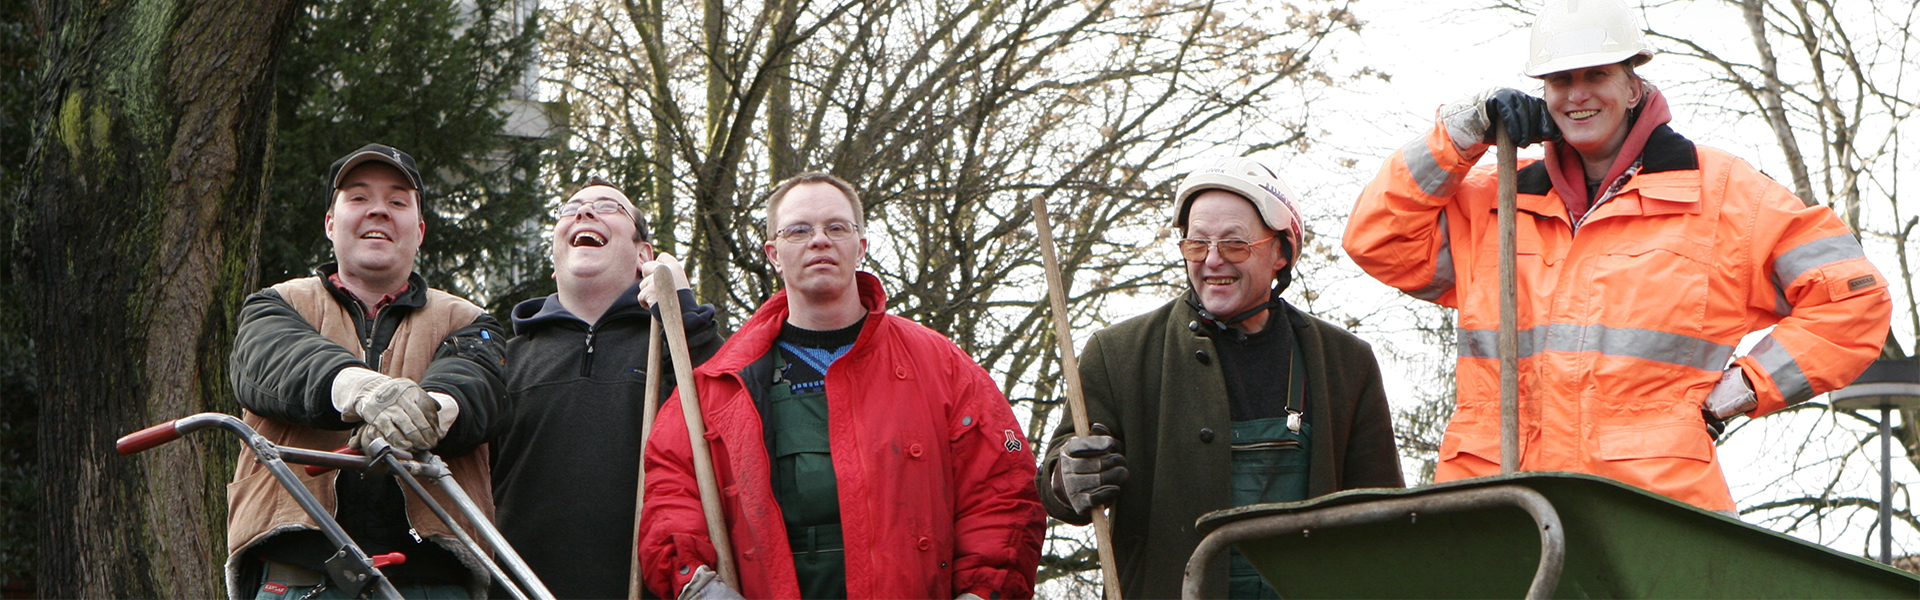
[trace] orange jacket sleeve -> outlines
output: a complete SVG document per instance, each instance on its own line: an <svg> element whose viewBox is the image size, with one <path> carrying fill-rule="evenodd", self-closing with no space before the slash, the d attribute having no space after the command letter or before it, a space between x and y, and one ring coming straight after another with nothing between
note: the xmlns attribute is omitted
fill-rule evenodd
<svg viewBox="0 0 1920 600"><path fill-rule="evenodd" d="M1886 280L1868 260L1853 233L1825 206L1807 206L1783 187L1753 170L1745 181L1730 182L1729 192L1763 199L1758 203L1752 247L1754 263L1765 265L1754 274L1748 308L1764 321L1777 321L1775 329L1759 341L1746 355L1737 359L1757 393L1758 407L1747 414L1757 418L1851 383L1881 352L1890 325L1891 303Z"/></svg>
<svg viewBox="0 0 1920 600"><path fill-rule="evenodd" d="M1347 253L1360 267L1375 278L1410 295L1448 307L1458 308L1454 287L1457 281L1453 239L1473 239L1467 236L1455 236L1453 229L1471 227L1455 198L1455 193L1486 147L1479 144L1462 153L1449 138L1444 125L1437 122L1431 130L1394 153L1359 197L1348 223L1342 243Z"/></svg>

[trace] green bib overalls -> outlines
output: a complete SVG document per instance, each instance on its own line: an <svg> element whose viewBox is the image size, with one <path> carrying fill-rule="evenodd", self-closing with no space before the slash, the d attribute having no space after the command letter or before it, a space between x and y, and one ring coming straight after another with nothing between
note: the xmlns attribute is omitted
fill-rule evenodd
<svg viewBox="0 0 1920 600"><path fill-rule="evenodd" d="M826 396L824 391L795 395L789 382L779 380L769 388L765 427L771 433L768 450L773 459L774 494L783 514L802 599L838 599L847 597L844 548L841 532L836 480L830 454ZM775 350L775 371L782 372L787 364L784 355Z"/></svg>
<svg viewBox="0 0 1920 600"><path fill-rule="evenodd" d="M1303 355L1296 343L1291 359L1287 407L1288 416L1232 422L1232 489L1234 506L1303 500L1307 498L1311 427L1301 418L1304 405ZM1236 600L1279 599L1279 595L1265 583L1249 561L1235 551L1230 553L1229 597ZM1289 426L1289 421L1296 421L1298 431Z"/></svg>

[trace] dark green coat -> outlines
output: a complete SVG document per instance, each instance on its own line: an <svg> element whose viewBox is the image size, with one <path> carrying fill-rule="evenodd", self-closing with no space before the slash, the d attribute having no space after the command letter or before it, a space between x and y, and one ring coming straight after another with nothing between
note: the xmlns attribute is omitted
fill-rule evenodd
<svg viewBox="0 0 1920 600"><path fill-rule="evenodd" d="M1189 329L1199 316L1183 299L1177 299L1156 310L1094 333L1083 351L1079 367L1090 421L1105 424L1122 443L1130 476L1110 513L1122 595L1128 598L1179 598L1185 564L1200 540L1194 522L1205 513L1231 507L1231 423L1225 385L1212 340ZM1361 487L1404 487L1378 365L1369 345L1343 329L1287 306L1278 309L1286 318L1268 322L1290 324L1306 364L1306 417L1312 432L1309 496ZM1068 523L1087 524L1091 518L1077 514L1051 492L1050 481L1062 441L1073 434L1070 415L1054 434L1037 480L1048 514ZM1205 590L1203 597L1226 598L1227 564L1225 553L1211 567L1218 589Z"/></svg>

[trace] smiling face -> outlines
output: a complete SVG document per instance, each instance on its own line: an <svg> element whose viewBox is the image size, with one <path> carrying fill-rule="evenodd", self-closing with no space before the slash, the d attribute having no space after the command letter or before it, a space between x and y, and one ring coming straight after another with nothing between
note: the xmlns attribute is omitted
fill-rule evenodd
<svg viewBox="0 0 1920 600"><path fill-rule="evenodd" d="M559 217L555 223L550 243L556 278L566 285L572 279L608 278L617 284L624 285L638 280L638 266L653 257L651 244L636 240L638 225L629 215L633 208L623 193L612 187L596 185L582 188L566 201L584 203L573 215ZM599 213L592 206L602 200L617 202L629 212Z"/></svg>
<svg viewBox="0 0 1920 600"><path fill-rule="evenodd" d="M1638 80L1621 64L1610 64L1557 72L1545 75L1545 101L1566 143L1576 150L1588 161L1610 164L1630 132L1628 113L1644 99Z"/></svg>
<svg viewBox="0 0 1920 600"><path fill-rule="evenodd" d="M1185 261L1189 278L1203 306L1216 317L1226 319L1269 300L1277 271L1285 265L1281 244L1276 240L1254 246L1246 259L1238 263L1226 261L1217 246L1209 248L1205 261ZM1187 239L1212 240L1236 240L1255 242L1275 236L1276 231L1266 227L1252 203L1239 195L1223 190L1207 190L1195 196L1189 209L1186 232ZM1250 331L1257 331L1265 320L1256 316L1244 323Z"/></svg>
<svg viewBox="0 0 1920 600"><path fill-rule="evenodd" d="M390 281L396 276L402 280L409 274L424 235L425 226L421 216L417 190L413 189L402 172L387 164L371 162L354 168L342 180L326 218L325 227L342 274L356 279Z"/></svg>
<svg viewBox="0 0 1920 600"><path fill-rule="evenodd" d="M833 185L823 182L797 184L787 191L778 206L772 228L776 232L795 225L811 225L815 231L809 239L792 241L773 239L765 243L764 250L790 294L804 295L824 301L857 292L855 274L869 244L862 233L846 240L832 241L824 231L830 223L858 223L853 207L846 195Z"/></svg>

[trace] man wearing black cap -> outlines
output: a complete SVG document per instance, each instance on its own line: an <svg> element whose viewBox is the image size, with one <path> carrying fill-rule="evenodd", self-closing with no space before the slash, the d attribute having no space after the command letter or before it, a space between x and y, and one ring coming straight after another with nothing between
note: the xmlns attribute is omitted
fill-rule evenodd
<svg viewBox="0 0 1920 600"><path fill-rule="evenodd" d="M320 266L317 276L286 281L253 294L243 304L229 370L245 421L276 445L329 450L345 445L362 447L376 436L403 450L428 450L446 458L456 480L486 514L492 511L485 442L497 417L505 355L503 330L477 305L428 286L411 268L424 234L421 177L411 157L391 147L372 143L334 162L329 173L330 206L324 223L337 263ZM490 583L482 564L424 504L388 477L333 471L313 477L294 471L367 554L403 552L407 562L381 568L403 595L411 597L480 597ZM324 562L336 551L288 493L243 449L229 493L227 580L230 598L345 598L326 582ZM444 507L452 503L436 488L432 492Z"/></svg>
<svg viewBox="0 0 1920 600"><path fill-rule="evenodd" d="M1177 243L1186 265L1191 291L1159 308L1095 333L1085 346L1079 366L1093 436L1075 436L1070 417L1057 429L1036 480L1048 512L1062 521L1086 525L1095 506L1111 506L1117 573L1124 598L1168 598L1180 595L1185 565L1201 539L1193 526L1200 514L1249 504L1294 501L1359 487L1401 487L1403 483L1379 368L1367 343L1332 324L1301 312L1281 299L1306 238L1293 195L1274 172L1252 159L1230 158L1189 174L1178 187L1172 223L1183 235ZM1200 591L1207 598L1278 598L1238 553L1208 565L1219 587Z"/></svg>

